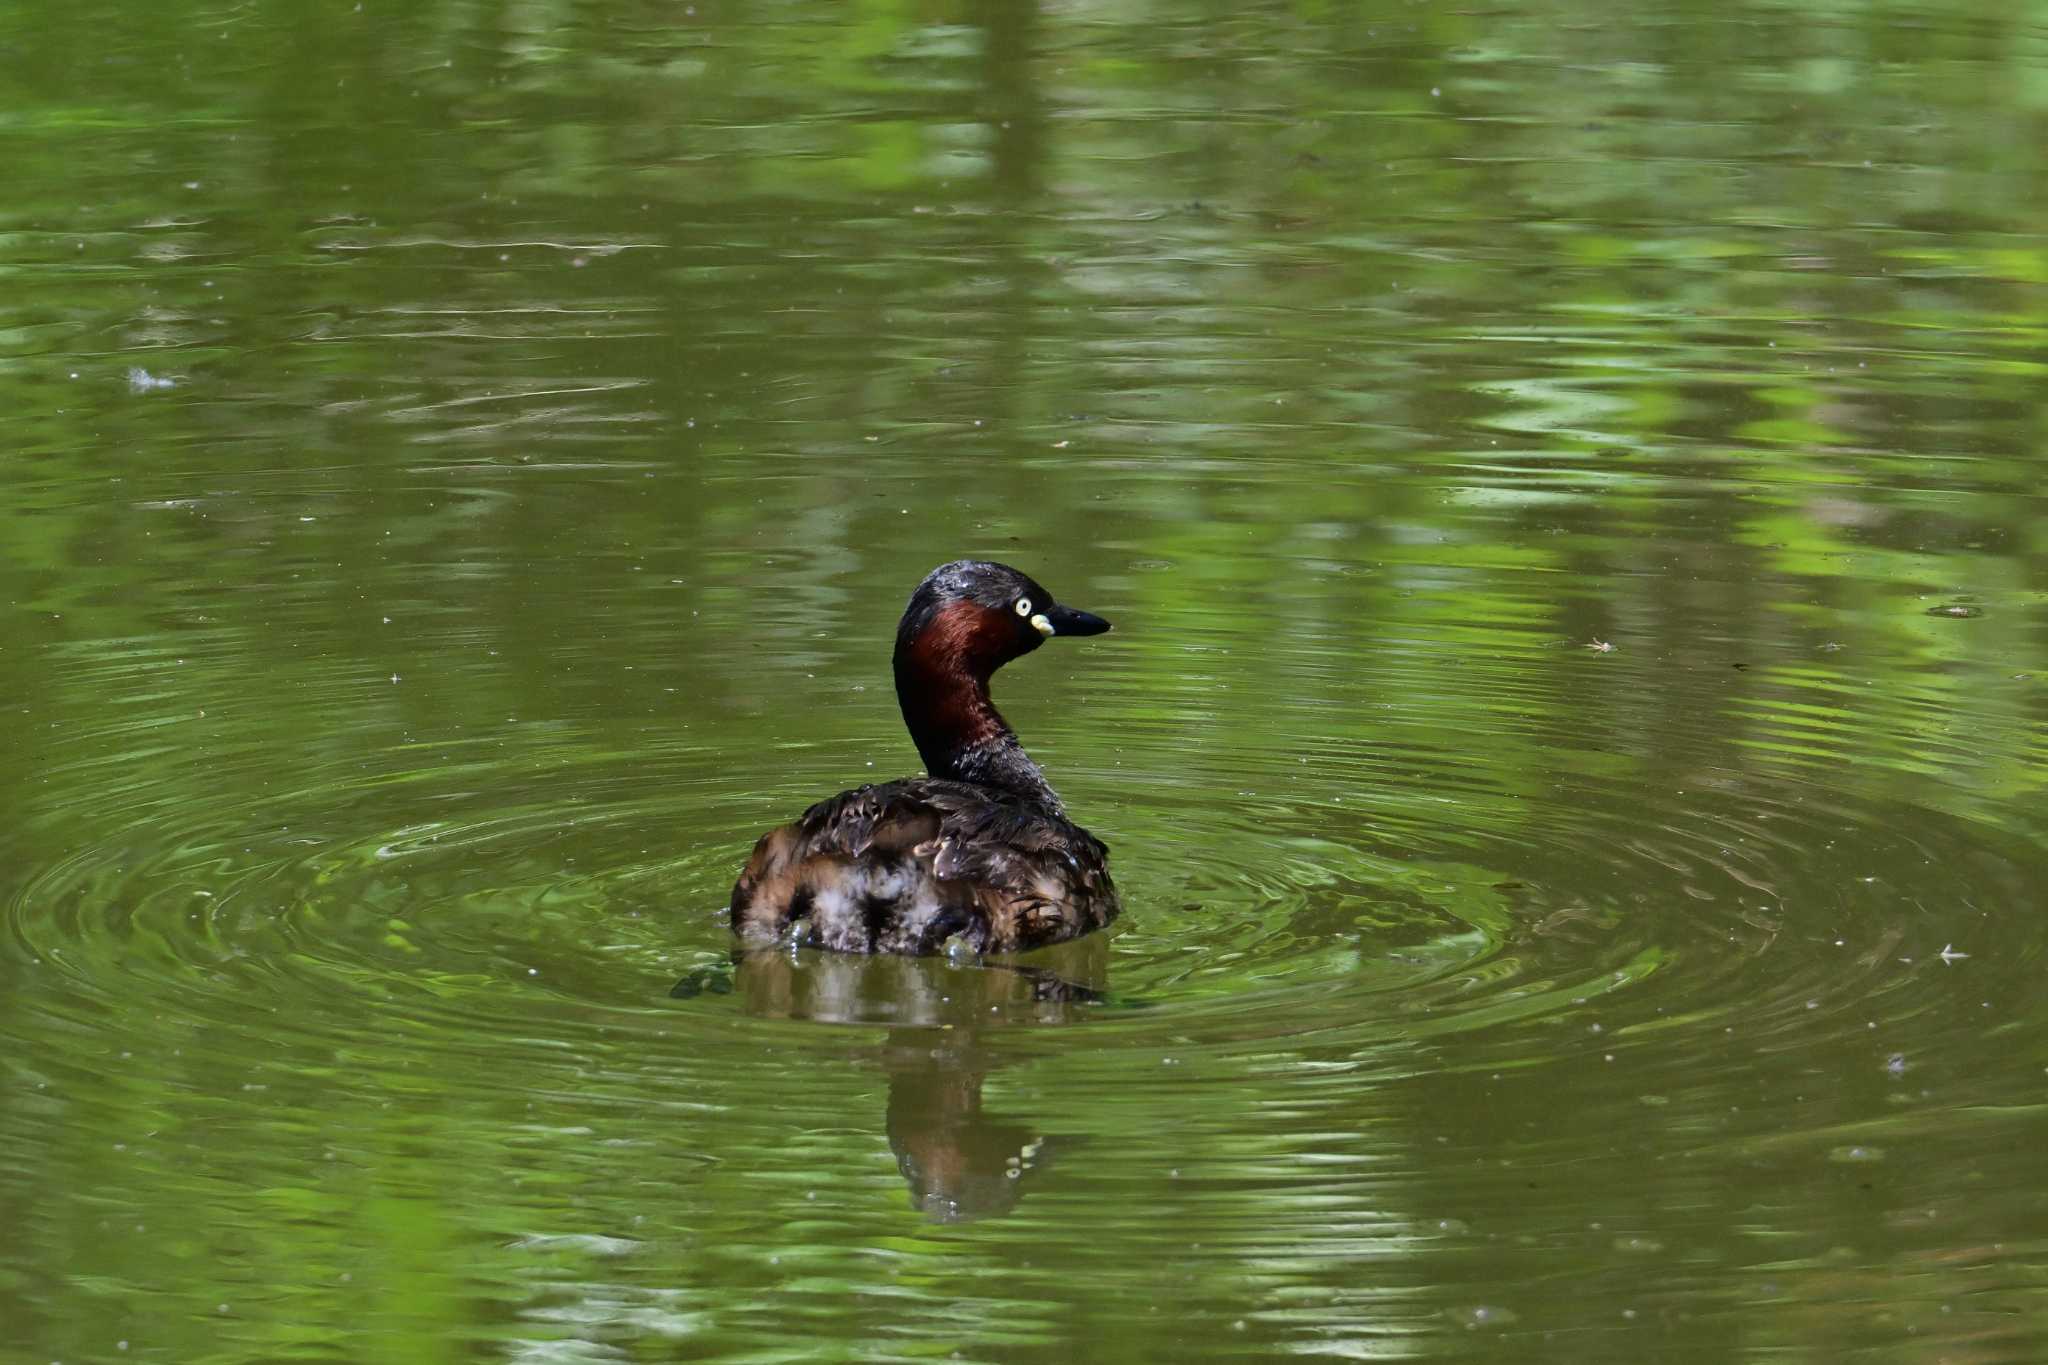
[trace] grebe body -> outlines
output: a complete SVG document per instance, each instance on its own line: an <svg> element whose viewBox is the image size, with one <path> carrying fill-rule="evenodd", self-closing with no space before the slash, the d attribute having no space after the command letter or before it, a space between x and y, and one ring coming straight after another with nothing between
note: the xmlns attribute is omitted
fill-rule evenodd
<svg viewBox="0 0 2048 1365"><path fill-rule="evenodd" d="M929 775L862 787L819 802L792 823L763 835L733 890L729 912L734 933L751 945L794 939L808 945L848 952L926 954L957 940L975 952L1015 952L1071 939L1108 925L1120 911L1104 844L1068 819L1064 805L991 702L988 680L996 669L1055 637L1101 634L1110 624L1089 613L1058 605L1040 585L1015 569L987 561L961 560L935 568L915 590L898 628L893 668L899 705Z"/></svg>

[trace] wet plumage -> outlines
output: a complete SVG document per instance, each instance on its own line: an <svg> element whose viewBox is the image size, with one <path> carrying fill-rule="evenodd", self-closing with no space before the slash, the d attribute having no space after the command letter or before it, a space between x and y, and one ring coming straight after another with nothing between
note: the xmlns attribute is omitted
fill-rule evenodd
<svg viewBox="0 0 2048 1365"><path fill-rule="evenodd" d="M977 952L1015 951L1071 939L1109 924L1120 910L1103 843L1066 818L1064 806L988 698L988 677L995 669L1057 634L1097 634L1109 628L1100 618L1056 605L1038 584L1007 566L961 560L933 571L914 593L898 631L895 668L899 704L931 775L858 788L814 805L795 822L763 835L733 891L730 910L734 932L747 942L773 942L794 934L807 944L848 952L932 953L954 938Z"/></svg>

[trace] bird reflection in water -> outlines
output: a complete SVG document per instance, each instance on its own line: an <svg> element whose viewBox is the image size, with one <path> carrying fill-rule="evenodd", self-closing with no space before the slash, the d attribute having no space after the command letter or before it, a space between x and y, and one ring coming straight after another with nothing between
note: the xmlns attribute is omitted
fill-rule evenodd
<svg viewBox="0 0 2048 1365"><path fill-rule="evenodd" d="M885 1131L914 1206L937 1222L965 1222L1008 1213L1050 1164L1079 1140L1059 1137L984 1110L983 1081L995 1070L1030 1059L989 1045L992 1037L1014 1029L1068 1024L1106 996L1107 938L1097 934L1012 960L850 955L825 951L766 948L736 951L729 969L700 971L678 983L671 994L678 997L731 991L750 1015L831 1023L885 1025L889 1031L874 1055L888 1079Z"/></svg>

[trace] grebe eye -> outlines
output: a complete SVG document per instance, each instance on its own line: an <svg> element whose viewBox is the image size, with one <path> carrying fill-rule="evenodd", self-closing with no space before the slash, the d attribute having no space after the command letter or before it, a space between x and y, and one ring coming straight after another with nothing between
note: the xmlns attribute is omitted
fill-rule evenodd
<svg viewBox="0 0 2048 1365"><path fill-rule="evenodd" d="M1016 613L1021 617L1028 617L1032 611L1032 604L1028 596L1017 600L1015 607Z"/></svg>

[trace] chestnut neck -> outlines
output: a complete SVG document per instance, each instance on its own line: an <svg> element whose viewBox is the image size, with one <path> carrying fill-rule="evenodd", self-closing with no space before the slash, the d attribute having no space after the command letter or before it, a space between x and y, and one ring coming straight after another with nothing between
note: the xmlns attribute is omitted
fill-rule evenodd
<svg viewBox="0 0 2048 1365"><path fill-rule="evenodd" d="M931 777L997 787L1037 801L1059 816L1064 814L1063 804L991 701L989 676L1011 656L1001 648L1009 623L986 619L1001 614L972 602L956 601L941 607L915 634L899 633L894 656L894 676L902 716Z"/></svg>

